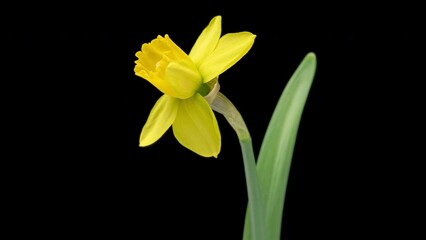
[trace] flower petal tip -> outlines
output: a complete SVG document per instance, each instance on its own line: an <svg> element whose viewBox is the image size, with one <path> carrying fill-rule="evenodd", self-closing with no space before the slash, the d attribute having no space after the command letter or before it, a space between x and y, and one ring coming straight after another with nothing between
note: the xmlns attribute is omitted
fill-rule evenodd
<svg viewBox="0 0 426 240"><path fill-rule="evenodd" d="M145 147L149 145L149 144L146 143L142 141L139 142L139 147Z"/></svg>
<svg viewBox="0 0 426 240"><path fill-rule="evenodd" d="M139 142L139 147L146 147L154 143L155 142L151 140L150 142L149 139L145 136L141 136Z"/></svg>

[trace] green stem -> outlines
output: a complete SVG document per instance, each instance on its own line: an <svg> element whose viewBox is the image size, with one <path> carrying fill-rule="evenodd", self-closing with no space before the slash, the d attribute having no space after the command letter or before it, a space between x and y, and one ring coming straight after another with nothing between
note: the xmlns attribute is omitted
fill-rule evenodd
<svg viewBox="0 0 426 240"><path fill-rule="evenodd" d="M265 209L261 196L260 187L257 174L255 158L254 156L251 138L247 127L241 115L232 103L221 93L219 91L210 105L216 111L224 115L224 116L236 132L240 143L243 157L246 182L248 197L248 201L250 212L250 218L253 240L266 240Z"/></svg>
<svg viewBox="0 0 426 240"><path fill-rule="evenodd" d="M240 139L240 143L244 162L244 168L245 172L248 195L249 201L250 214L251 218L252 234L255 240L262 240L267 238L265 236L266 232L264 206L262 202L259 184L257 175L256 171L256 167L251 138L247 138L245 139Z"/></svg>

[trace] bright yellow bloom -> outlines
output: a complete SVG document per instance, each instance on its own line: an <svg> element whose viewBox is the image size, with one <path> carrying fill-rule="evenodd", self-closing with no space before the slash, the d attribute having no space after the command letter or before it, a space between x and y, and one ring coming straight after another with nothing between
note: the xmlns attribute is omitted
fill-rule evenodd
<svg viewBox="0 0 426 240"><path fill-rule="evenodd" d="M211 107L204 97L210 90L217 77L237 62L249 51L253 44L256 36L249 32L230 33L221 37L221 16L215 16L200 35L188 55L173 42L167 34L163 37L159 36L150 42L142 45L142 49L136 53L138 59L134 68L135 74L147 80L164 94L156 103L151 111L147 121L142 130L140 137L140 146L147 146L155 142L172 126L175 137L185 147L204 157L218 156L221 146L221 138L217 121Z"/></svg>

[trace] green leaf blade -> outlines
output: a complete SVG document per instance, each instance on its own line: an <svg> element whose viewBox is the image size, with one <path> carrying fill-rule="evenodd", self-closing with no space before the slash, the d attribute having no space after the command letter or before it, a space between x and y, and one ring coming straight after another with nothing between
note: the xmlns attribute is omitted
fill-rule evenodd
<svg viewBox="0 0 426 240"><path fill-rule="evenodd" d="M299 126L304 107L313 81L316 69L316 55L311 52L306 55L288 82L276 106L267 129L262 143L257 162L257 169L263 201L265 205L266 229L269 236L269 240L279 240L281 232L282 212L283 214L285 196L292 158ZM252 240L249 221L251 215L247 210L243 240Z"/></svg>

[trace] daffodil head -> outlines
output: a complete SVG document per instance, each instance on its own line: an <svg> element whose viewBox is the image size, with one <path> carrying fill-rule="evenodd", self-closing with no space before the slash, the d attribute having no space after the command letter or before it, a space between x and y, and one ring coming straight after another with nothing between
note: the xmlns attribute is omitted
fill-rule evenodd
<svg viewBox="0 0 426 240"><path fill-rule="evenodd" d="M253 44L256 36L249 32L229 33L221 36L221 16L215 16L197 39L189 54L187 54L173 42L167 34L163 37L159 35L156 39L142 45L142 49L136 53L137 58L134 70L136 75L147 80L164 94L153 107L147 121L142 130L140 137L140 146L147 146L155 142L172 126L175 137L183 146L204 157L218 156L221 146L221 139L217 121L210 105L219 91L218 76L235 64L249 51Z"/></svg>
<svg viewBox="0 0 426 240"><path fill-rule="evenodd" d="M203 82L202 77L197 68L189 56L174 43L166 33L165 37L160 36L148 43L142 44L142 50L137 52L136 55L138 58L135 68L135 74L147 80L165 94L180 99L186 99L194 95L198 90Z"/></svg>

